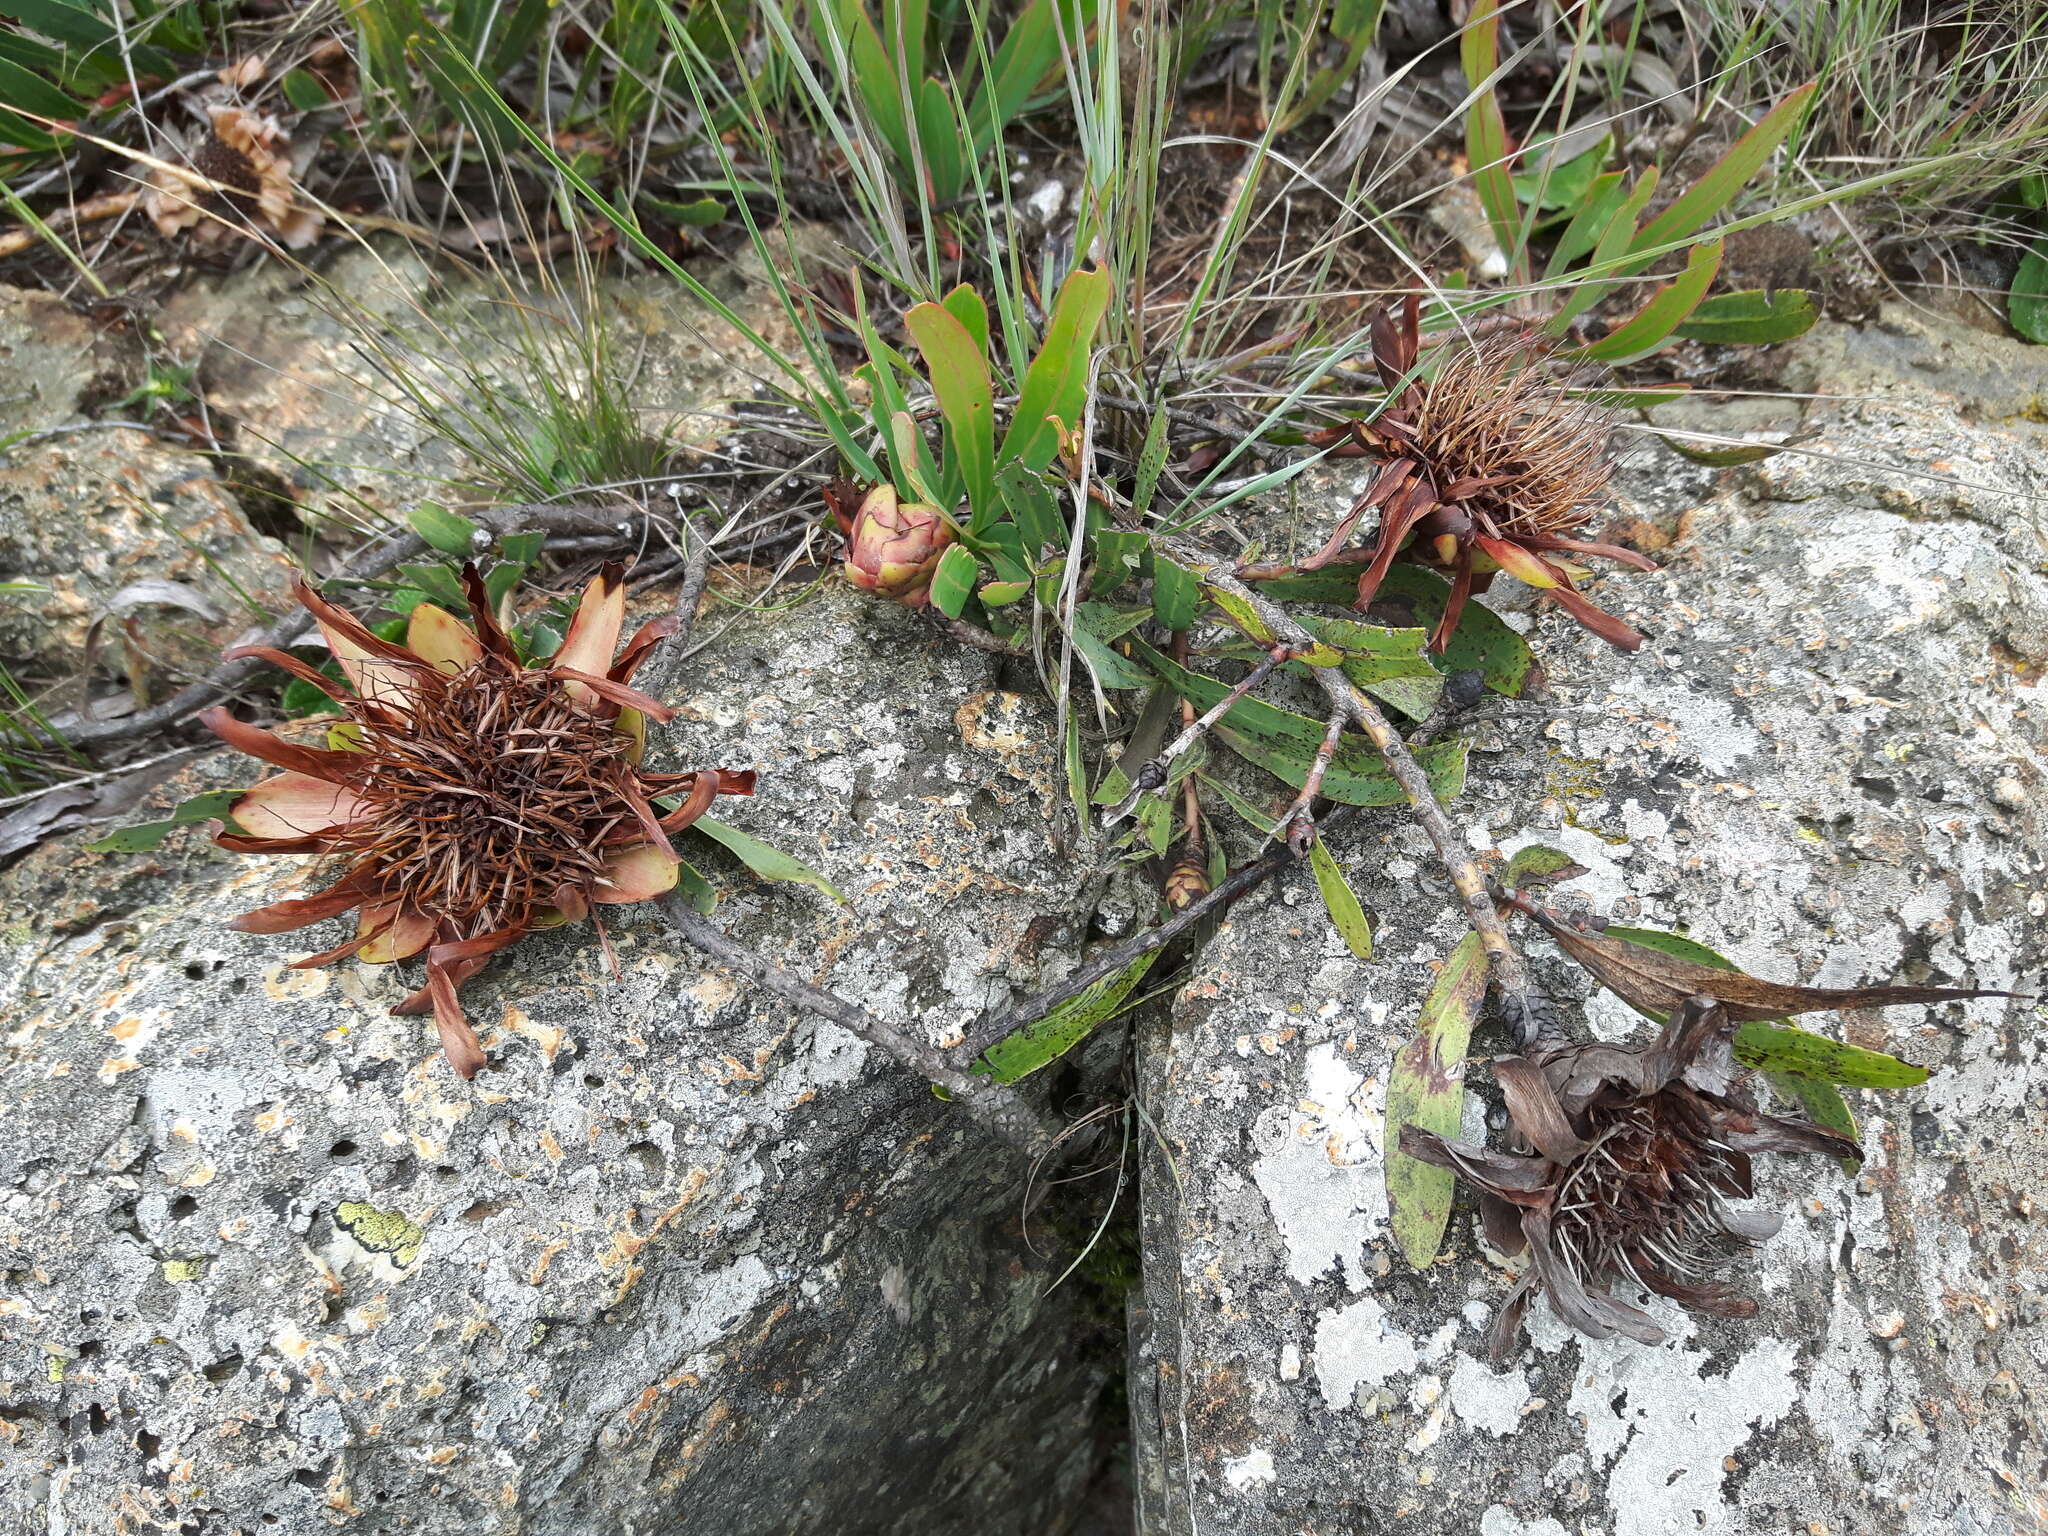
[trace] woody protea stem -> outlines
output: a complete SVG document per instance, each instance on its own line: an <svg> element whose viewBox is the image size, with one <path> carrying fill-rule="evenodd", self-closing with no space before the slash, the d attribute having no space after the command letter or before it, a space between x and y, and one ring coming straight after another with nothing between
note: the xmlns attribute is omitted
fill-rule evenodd
<svg viewBox="0 0 2048 1536"><path fill-rule="evenodd" d="M1333 709L1364 733L1381 755L1457 891L1467 919L1488 954L1492 982L1517 1013L1531 1013L1535 996L1525 965L1509 937L1483 875L1438 802L1422 768L1381 710L1333 666L1309 669ZM1174 558L1202 572L1205 582L1248 603L1281 643L1306 649L1316 642L1284 609L1242 582L1197 549L1175 548Z"/></svg>

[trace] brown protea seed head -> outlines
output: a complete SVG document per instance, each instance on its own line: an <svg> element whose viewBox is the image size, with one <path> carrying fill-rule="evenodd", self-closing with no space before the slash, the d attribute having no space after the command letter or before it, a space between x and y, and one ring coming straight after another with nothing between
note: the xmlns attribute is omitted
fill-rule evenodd
<svg viewBox="0 0 2048 1536"><path fill-rule="evenodd" d="M605 878L605 839L622 827L639 833L627 796L638 792L637 771L629 760L632 738L569 700L552 677L529 669L514 671L480 660L450 678L436 708L403 717L362 719L357 744L363 767L350 786L366 804L365 815L335 837L332 852L347 859L373 859L415 906L471 927L497 929L538 907L553 905L558 891L600 892Z"/></svg>
<svg viewBox="0 0 2048 1536"><path fill-rule="evenodd" d="M1643 636L1593 605L1574 584L1587 573L1572 557L1593 555L1652 570L1653 564L1633 550L1578 538L1604 500L1612 466L1608 452L1610 425L1604 413L1580 396L1547 341L1512 332L1443 342L1437 358L1423 359L1419 336L1419 301L1411 296L1400 312L1384 311L1372 324L1374 361L1389 399L1378 416L1311 439L1335 452L1374 457L1381 466L1341 523L1319 561L1340 558L1343 543L1368 511L1380 517L1376 541L1355 557L1369 562L1358 586L1357 607L1367 607L1395 557L1442 568L1453 582L1431 646L1442 651L1457 626L1467 600L1502 570L1544 591L1584 626L1621 648L1635 649Z"/></svg>
<svg viewBox="0 0 2048 1536"><path fill-rule="evenodd" d="M1456 501L1477 524L1483 517L1510 541L1527 534L1569 535L1583 528L1603 504L1613 467L1607 451L1612 428L1605 412L1572 393L1568 379L1557 370L1551 346L1531 337L1497 335L1455 344L1437 373L1425 382L1414 422L1417 445L1434 471L1440 492L1463 489Z"/></svg>
<svg viewBox="0 0 2048 1536"><path fill-rule="evenodd" d="M1731 1048L1735 1024L1721 1004L1703 996L1686 1002L1649 1046L1544 1044L1495 1065L1516 1135L1508 1151L1492 1151L1408 1125L1401 1134L1402 1153L1451 1169L1477 1189L1488 1237L1506 1253L1528 1252L1532 1263L1496 1322L1492 1343L1497 1358L1509 1351L1532 1295L1541 1290L1560 1319L1591 1338L1621 1335L1647 1343L1662 1342L1665 1332L1615 1290L1653 1291L1698 1312L1731 1317L1753 1316L1756 1305L1719 1278L1742 1256L1776 1232L1781 1220L1774 1213L1734 1209L1729 1201L1753 1195L1751 1157L1762 1151L1860 1157L1855 1141L1802 1118L1763 1115L1739 1082Z"/></svg>
<svg viewBox="0 0 2048 1536"><path fill-rule="evenodd" d="M234 233L264 232L292 249L304 248L316 241L325 222L318 210L302 203L293 178L290 137L275 118L232 105L209 108L210 128L190 149L189 169L219 186L214 189L162 170L153 173L143 207L159 232L169 238L187 232L198 245L218 244Z"/></svg>
<svg viewBox="0 0 2048 1536"><path fill-rule="evenodd" d="M327 887L312 896L279 902L232 921L242 932L283 932L356 910L355 938L294 965L320 965L346 957L381 963L425 953L428 984L397 1005L398 1014L432 1011L450 1062L467 1077L485 1059L456 999L459 986L493 954L531 931L592 915L596 906L646 900L674 887L681 866L667 836L699 817L718 794L751 794L753 773L717 770L657 774L641 767L646 721L671 719L672 712L627 683L675 620L646 624L613 661L625 610L623 569L612 564L590 584L555 656L527 665L499 625L474 567L462 571L473 623L466 625L431 603L413 609L404 646L380 638L303 584L298 590L349 683L343 688L297 657L255 646L226 653L265 659L326 691L344 718L321 749L285 740L214 708L201 717L224 741L286 770L239 797L217 842L238 852L320 853ZM654 801L669 795L681 802L664 811Z"/></svg>

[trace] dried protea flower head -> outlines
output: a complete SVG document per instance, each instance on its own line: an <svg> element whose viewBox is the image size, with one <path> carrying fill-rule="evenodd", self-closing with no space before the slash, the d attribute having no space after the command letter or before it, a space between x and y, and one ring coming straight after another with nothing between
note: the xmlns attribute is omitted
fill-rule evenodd
<svg viewBox="0 0 2048 1536"><path fill-rule="evenodd" d="M289 136L275 118L230 104L209 107L211 128L189 151L190 170L219 184L220 191L198 186L163 169L153 173L143 207L160 233L170 238L188 230L194 242L208 246L253 229L267 232L289 248L298 249L312 244L321 232L323 217L317 210L300 204L294 180Z"/></svg>
<svg viewBox="0 0 2048 1536"><path fill-rule="evenodd" d="M1540 1288L1561 1320L1594 1339L1618 1333L1645 1343L1661 1343L1665 1333L1642 1311L1612 1294L1621 1285L1668 1296L1695 1311L1730 1317L1751 1317L1757 1306L1718 1279L1736 1259L1777 1232L1781 1219L1773 1213L1734 1210L1727 1201L1753 1194L1751 1155L1767 1151L1861 1157L1855 1141L1803 1119L1762 1114L1739 1083L1731 1044L1736 1025L1719 1002L1699 996L1684 1003L1648 1047L1544 1043L1494 1065L1517 1136L1514 1152L1494 1152L1408 1125L1399 1144L1406 1154L1452 1170L1478 1189L1488 1239L1506 1253L1530 1252L1531 1264L1496 1320L1491 1341L1497 1359L1511 1348L1532 1294Z"/></svg>
<svg viewBox="0 0 2048 1536"><path fill-rule="evenodd" d="M1396 555L1447 571L1453 586L1431 645L1440 651L1455 630L1469 596L1501 569L1546 592L1587 629L1625 650L1641 645L1642 635L1592 604L1574 585L1586 573L1566 556L1598 556L1649 570L1656 567L1636 551L1578 538L1605 498L1611 471L1609 422L1599 408L1576 396L1542 338L1512 332L1444 343L1446 356L1434 370L1418 376L1420 299L1410 295L1398 313L1388 308L1372 323L1373 358L1390 400L1372 422L1353 422L1318 439L1379 460L1382 466L1340 526L1345 535L1369 509L1380 512L1379 534L1358 589L1358 607L1367 607Z"/></svg>
<svg viewBox="0 0 2048 1536"><path fill-rule="evenodd" d="M851 584L916 609L928 603L931 579L946 548L955 541L955 530L937 506L900 502L893 484L884 482L866 490L852 511L845 510L857 488L836 483L828 488L828 502L846 539L843 572Z"/></svg>
<svg viewBox="0 0 2048 1536"><path fill-rule="evenodd" d="M289 742L214 707L201 719L228 744L286 770L242 795L230 809L237 831L218 834L219 846L246 853L324 853L340 873L323 891L244 914L229 925L243 932L282 933L356 909L355 938L292 964L308 968L346 958L385 963L425 952L427 985L397 1005L399 1015L432 1011L448 1061L466 1078L485 1063L457 999L458 988L496 953L531 931L596 914L594 907L647 900L675 886L680 866L668 836L701 816L718 794L751 794L755 774L718 770L655 774L641 767L646 720L668 721L674 712L627 684L676 619L646 623L613 661L626 612L622 568L613 563L589 583L556 655L537 665L522 664L473 565L462 570L472 624L424 602L411 613L404 646L386 641L301 582L295 595L313 615L349 686L344 688L295 656L256 645L230 649L227 658L259 657L324 690L345 716L322 749ZM673 793L683 802L665 815L652 800Z"/></svg>

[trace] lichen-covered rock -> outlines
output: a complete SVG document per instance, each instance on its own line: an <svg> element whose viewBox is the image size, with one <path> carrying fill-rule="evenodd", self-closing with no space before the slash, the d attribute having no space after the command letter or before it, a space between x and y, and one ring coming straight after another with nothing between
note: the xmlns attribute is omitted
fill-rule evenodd
<svg viewBox="0 0 2048 1536"><path fill-rule="evenodd" d="M285 968L325 933L254 937L221 931L221 919L278 894L285 861L235 858L193 836L140 859L45 847L2 877L0 1095L18 1132L0 1143L0 1530L463 1533L1048 1533L1070 1517L1095 1454L1089 1426L1105 1370L1088 1356L1083 1304L1017 1236L1022 1167L922 1084L849 1037L681 949L650 908L616 908L617 979L585 927L531 939L464 989L494 1066L468 1084L450 1074L427 1023L387 1013L411 981L391 967ZM989 658L940 642L906 612L835 589L782 616L745 619L701 656L642 676L683 714L666 735L675 761L760 769L760 795L720 814L822 871L850 900L754 879L716 851L701 862L726 895L717 920L782 963L941 1038L1009 990L997 970L1030 921L1070 894L1051 842L1049 712L993 686ZM224 754L208 759L177 789L246 782L254 766Z"/></svg>
<svg viewBox="0 0 2048 1536"><path fill-rule="evenodd" d="M647 435L680 443L705 443L724 435L731 401L752 396L772 368L752 345L661 273L606 278L570 306L546 293L515 294L500 283L446 276L400 247L383 245L344 254L314 280L272 262L173 294L159 323L177 353L207 360L202 377L211 405L233 422L236 455L288 485L304 507L358 515L364 506L395 512L469 482L497 485L504 464L518 458L542 475L557 403L588 400L593 370L621 392ZM780 355L799 358L803 350L750 256L701 268L700 278ZM565 456L556 490L575 492L579 465ZM565 455L588 444L561 444Z"/></svg>
<svg viewBox="0 0 2048 1536"><path fill-rule="evenodd" d="M247 606L252 596L276 591L291 570L278 540L258 535L233 490L206 456L166 445L133 428L106 428L25 444L0 456L0 580L27 586L0 599L0 655L22 662L36 658L51 673L78 668L93 624L134 622L140 674L160 684L211 665L222 642L268 617ZM119 667L122 640L110 632L102 639L102 660Z"/></svg>
<svg viewBox="0 0 2048 1536"><path fill-rule="evenodd" d="M19 433L43 431L72 420L99 367L98 344L92 325L55 294L0 284L0 379L0 441Z"/></svg>
<svg viewBox="0 0 2048 1536"><path fill-rule="evenodd" d="M1377 1529L1483 1536L1667 1536L1681 1532L2015 1533L2048 1521L2043 1279L2048 1270L2048 1082L2039 1005L1997 999L1858 1015L1819 1025L1933 1068L1922 1089L1852 1094L1869 1160L1855 1178L1820 1160L1760 1160L1759 1201L1789 1214L1785 1228L1738 1277L1762 1307L1746 1324L1694 1317L1654 1300L1672 1340L1659 1348L1576 1337L1536 1302L1528 1342L1498 1368L1485 1358L1484 1331L1512 1281L1461 1205L1439 1261L1414 1273L1389 1236L1383 1115L1386 1078L1431 976L1460 933L1426 844L1397 813L1332 840L1379 924L1375 959L1352 960L1303 879L1246 899L1197 962L1170 1019L1140 1039L1144 1106L1165 1150L1145 1170L1145 1289L1134 1314L1132 1394L1144 1531L1243 1536L1341 1536ZM1603 580L1598 595L1653 637L1635 657L1609 651L1552 615L1535 623L1552 688L1543 702L1482 708L1469 791L1451 810L1477 849L1505 854L1534 840L1564 848L1591 871L1562 894L1624 921L1685 931L1769 978L1839 985L1894 979L2037 990L2048 959L2046 581L2037 524L2048 464L2031 446L1923 413L1912 418L1872 409L1823 420L1815 451L1906 466L1934 479L1892 481L1846 462L1784 456L1722 478L1666 460L1639 465L1628 482L1647 524L1688 508L1657 574ZM1554 997L1588 998L1589 980L1534 939L1536 970ZM1595 1034L1640 1039L1642 1023L1604 992L1583 1010ZM1467 1134L1498 1137L1488 1124L1475 1094ZM1507 1047L1491 1027L1474 1044L1481 1056Z"/></svg>

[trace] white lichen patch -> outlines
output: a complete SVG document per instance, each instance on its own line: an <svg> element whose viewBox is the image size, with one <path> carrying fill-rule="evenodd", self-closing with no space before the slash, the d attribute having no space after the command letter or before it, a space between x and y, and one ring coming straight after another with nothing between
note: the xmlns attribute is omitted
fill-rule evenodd
<svg viewBox="0 0 2048 1536"><path fill-rule="evenodd" d="M1223 1466L1223 1476L1226 1483L1241 1494L1256 1486L1273 1482L1278 1475L1271 1451L1261 1446L1256 1446L1242 1455L1226 1459Z"/></svg>
<svg viewBox="0 0 2048 1536"><path fill-rule="evenodd" d="M1383 1087L1377 1079L1368 1081L1344 1059L1336 1043L1324 1043L1307 1052L1305 1090L1290 1114L1263 1119L1257 1133L1264 1152L1251 1171L1286 1245L1288 1272L1303 1284L1339 1266L1351 1291L1362 1291L1370 1281L1361 1259L1365 1245L1385 1227L1387 1209L1383 1169Z"/></svg>
<svg viewBox="0 0 2048 1536"><path fill-rule="evenodd" d="M1665 1346L1645 1347L1620 1338L1594 1342L1572 1335L1542 1307L1532 1313L1530 1335L1541 1351L1577 1350L1579 1362L1566 1411L1580 1419L1586 1447L1596 1465L1606 1464L1604 1485L1617 1536L1667 1536L1668 1532L1725 1528L1732 1510L1723 1492L1725 1465L1758 1431L1771 1429L1800 1401L1797 1345L1789 1339L1769 1338L1756 1342L1725 1368L1706 1352L1686 1344L1695 1329L1690 1317L1670 1303L1657 1300L1650 1310L1673 1337Z"/></svg>
<svg viewBox="0 0 2048 1536"><path fill-rule="evenodd" d="M1452 1371L1449 1387L1450 1399L1461 1421L1497 1437L1514 1433L1531 1398L1522 1370L1513 1367L1497 1373L1469 1356L1460 1354Z"/></svg>
<svg viewBox="0 0 2048 1536"><path fill-rule="evenodd" d="M1414 1373L1420 1361L1415 1341L1396 1327L1376 1298L1366 1296L1342 1309L1321 1314L1315 1332L1315 1371L1325 1404L1336 1410L1352 1406L1361 1389L1376 1390L1394 1379Z"/></svg>

